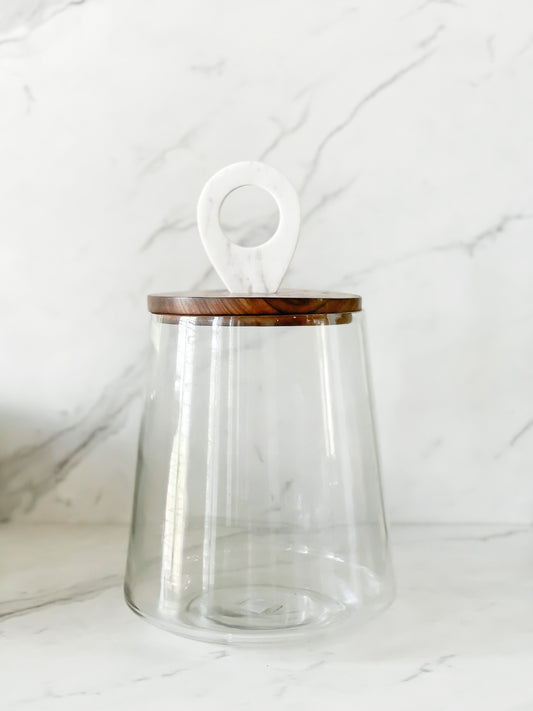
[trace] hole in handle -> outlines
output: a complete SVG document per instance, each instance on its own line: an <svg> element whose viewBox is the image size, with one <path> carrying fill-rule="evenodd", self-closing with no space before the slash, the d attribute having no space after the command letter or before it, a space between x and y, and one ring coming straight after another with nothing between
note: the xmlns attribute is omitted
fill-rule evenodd
<svg viewBox="0 0 533 711"><path fill-rule="evenodd" d="M274 199L270 193L262 188L252 185L244 185L233 190L227 195L219 209L219 222L222 229L227 238L234 243L244 247L256 247L268 241L278 228L280 217L279 209Z"/></svg>

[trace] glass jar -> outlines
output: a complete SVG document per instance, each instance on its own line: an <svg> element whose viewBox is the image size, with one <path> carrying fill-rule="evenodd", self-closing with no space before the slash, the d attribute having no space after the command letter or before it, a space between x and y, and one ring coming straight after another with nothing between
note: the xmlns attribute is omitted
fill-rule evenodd
<svg viewBox="0 0 533 711"><path fill-rule="evenodd" d="M393 586L383 505L361 297L348 294L279 291L273 294L216 292L163 294L148 297L152 320L152 364L140 441L125 591L129 606L151 622L185 636L214 641L254 641L288 639L348 622L365 620L392 602Z"/></svg>
<svg viewBox="0 0 533 711"><path fill-rule="evenodd" d="M180 311L178 303L193 302L193 298L152 297L152 367L140 443L134 510L126 580L126 595L129 606L151 621L185 635L213 640L293 636L352 618L363 619L390 603L393 591L382 500L363 317L359 298L346 296L269 297L274 314L209 315L189 312L216 310L218 295L196 297L187 314L157 312ZM294 315L281 313L289 302ZM262 301L249 296L239 302Z"/></svg>

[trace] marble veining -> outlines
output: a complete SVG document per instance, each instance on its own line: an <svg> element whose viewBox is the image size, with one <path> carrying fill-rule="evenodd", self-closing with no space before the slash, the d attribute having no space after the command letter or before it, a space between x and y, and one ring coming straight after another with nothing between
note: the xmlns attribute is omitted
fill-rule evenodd
<svg viewBox="0 0 533 711"><path fill-rule="evenodd" d="M474 236L461 241L432 246L430 248L418 250L401 255L391 260L384 260L373 264L357 272L357 278L361 280L378 270L390 268L407 261L416 260L427 255L436 254L453 250L460 250L470 257L474 256L477 249L487 240L492 240L503 234L512 223L516 221L527 220L533 219L533 215L525 215L518 214L514 215L505 215L493 225L483 230ZM345 282L350 283L355 275L351 272L345 276Z"/></svg>
<svg viewBox="0 0 533 711"><path fill-rule="evenodd" d="M387 508L393 521L528 523L532 521L533 390L532 231L533 133L533 7L528 0L429 0L269 3L158 0L149 6L139 0L6 0L0 9L0 185L3 197L0 209L4 254L0 293L4 301L1 427L0 434L0 520L125 522L129 517L148 335L145 295L150 292L221 287L201 247L195 220L196 200L207 178L226 164L242 160L264 160L285 174L298 189L302 207L302 236L283 286L361 292L368 317ZM241 235L272 230L265 214L239 225Z"/></svg>
<svg viewBox="0 0 533 711"><path fill-rule="evenodd" d="M70 6L82 4L86 0L5 0L0 11L0 44L14 42L22 40L33 30L65 10Z"/></svg>
<svg viewBox="0 0 533 711"><path fill-rule="evenodd" d="M57 592L46 595L38 595L34 597L26 597L20 600L12 600L0 601L0 607L7 607L7 611L4 612L0 611L0 620L13 618L46 608L52 605L65 604L87 599L111 588L122 587L123 581L123 576L118 574L117 575L107 576L88 585L86 584L82 586L76 585L66 588L59 593Z"/></svg>
<svg viewBox="0 0 533 711"><path fill-rule="evenodd" d="M127 368L116 381L106 388L96 403L78 420L43 441L31 446L25 446L0 461L0 487L2 491L0 502L0 521L9 519L10 512L21 507L30 512L42 495L58 485L76 465L80 459L85 457L97 445L119 431L124 426L125 412L138 398L142 389L140 375L147 365L147 360L145 356L135 364Z"/></svg>
<svg viewBox="0 0 533 711"><path fill-rule="evenodd" d="M331 141L345 130L355 119L364 107L399 80L425 62L431 56L432 52L426 52L426 53L410 62L396 71L389 77L380 82L377 86L372 89L361 99L357 103L350 111L346 118L329 130L319 143L315 151L309 168L304 177L300 190L304 192L317 171L323 153L326 149Z"/></svg>

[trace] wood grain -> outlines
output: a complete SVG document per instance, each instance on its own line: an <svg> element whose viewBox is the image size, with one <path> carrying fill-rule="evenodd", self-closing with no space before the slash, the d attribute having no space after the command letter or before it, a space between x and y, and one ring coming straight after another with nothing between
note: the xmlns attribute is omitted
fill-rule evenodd
<svg viewBox="0 0 533 711"><path fill-rule="evenodd" d="M282 290L274 294L235 294L221 290L215 291L181 292L148 295L148 308L151 313L163 315L218 316L230 316L297 315L347 313L356 312L362 310L362 301L360 296L345 293Z"/></svg>

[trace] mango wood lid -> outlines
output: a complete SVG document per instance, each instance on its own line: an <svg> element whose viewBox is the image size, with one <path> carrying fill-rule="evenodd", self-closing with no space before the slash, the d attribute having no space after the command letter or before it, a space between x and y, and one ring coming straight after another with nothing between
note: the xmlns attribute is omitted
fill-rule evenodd
<svg viewBox="0 0 533 711"><path fill-rule="evenodd" d="M272 294L240 294L222 290L179 292L148 295L148 308L151 313L162 315L205 316L283 315L338 314L362 311L362 297L353 294L294 290L281 290Z"/></svg>

